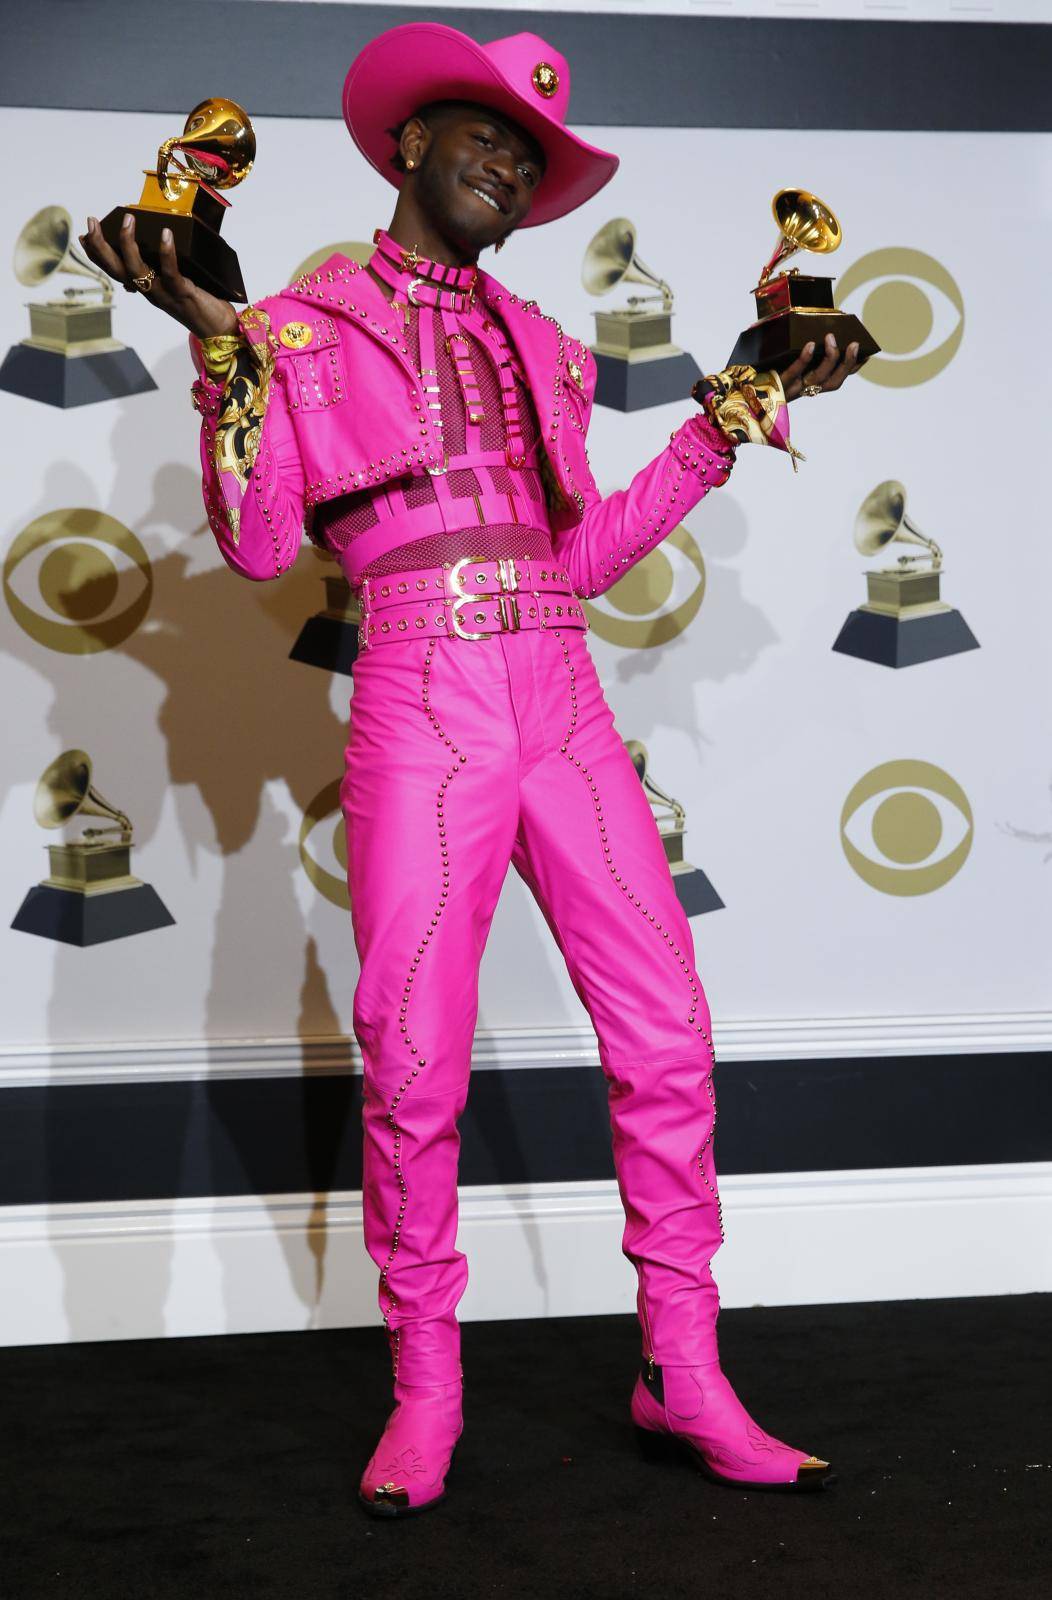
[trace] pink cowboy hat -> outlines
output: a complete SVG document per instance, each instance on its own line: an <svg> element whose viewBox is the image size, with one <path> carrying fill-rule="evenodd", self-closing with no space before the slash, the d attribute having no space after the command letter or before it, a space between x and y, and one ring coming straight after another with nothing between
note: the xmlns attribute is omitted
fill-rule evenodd
<svg viewBox="0 0 1052 1600"><path fill-rule="evenodd" d="M343 93L343 112L350 134L368 161L393 185L400 188L404 176L391 165L394 147L390 132L426 102L445 98L474 101L505 113L535 137L545 152L547 167L523 226L537 225L565 215L589 199L612 178L620 158L585 142L565 127L570 91L570 69L564 56L536 34L523 32L481 45L468 35L444 24L425 22L393 26L364 47L348 70Z"/></svg>

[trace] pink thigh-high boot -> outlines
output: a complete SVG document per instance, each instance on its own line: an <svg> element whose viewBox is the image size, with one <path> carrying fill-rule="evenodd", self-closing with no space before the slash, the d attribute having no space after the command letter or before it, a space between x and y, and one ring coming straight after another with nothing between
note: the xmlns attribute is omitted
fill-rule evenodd
<svg viewBox="0 0 1052 1600"><path fill-rule="evenodd" d="M355 661L350 733L341 798L347 833L349 890L360 974L354 997L354 1028L363 1053L363 1211L366 1248L380 1270L379 1297L392 1357L396 1406L361 1480L360 1495L368 1510L383 1514L421 1510L440 1501L452 1453L462 1428L460 1336L455 1310L467 1284L467 1260L456 1247L459 1138L457 1123L466 1102L481 956L510 857L517 817L517 730L500 643L409 638L364 652Z"/></svg>
<svg viewBox="0 0 1052 1600"><path fill-rule="evenodd" d="M637 1305L643 1338L643 1367L631 1397L631 1414L647 1454L671 1445L720 1482L766 1488L813 1488L829 1480L829 1465L770 1436L750 1417L720 1369L716 1335L719 1300L709 1261L724 1237L713 1147L716 1114L709 1010L696 969L689 922L676 896L653 814L613 721L583 637L568 632L560 641L565 693L569 698L563 736L522 783L515 865L533 890L565 957L572 981L595 1026L608 1091L615 1168L626 1218L622 1249L637 1271Z"/></svg>

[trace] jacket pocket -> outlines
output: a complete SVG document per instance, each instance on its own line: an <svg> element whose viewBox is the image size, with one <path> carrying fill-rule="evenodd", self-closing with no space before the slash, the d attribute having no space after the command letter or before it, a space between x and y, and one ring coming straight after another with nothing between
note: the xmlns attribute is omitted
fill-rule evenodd
<svg viewBox="0 0 1052 1600"><path fill-rule="evenodd" d="M294 412L326 409L343 402L347 396L346 374L339 334L331 318L304 319L287 324L279 331L276 363L284 378L289 410ZM296 340L294 344L287 344L285 340Z"/></svg>

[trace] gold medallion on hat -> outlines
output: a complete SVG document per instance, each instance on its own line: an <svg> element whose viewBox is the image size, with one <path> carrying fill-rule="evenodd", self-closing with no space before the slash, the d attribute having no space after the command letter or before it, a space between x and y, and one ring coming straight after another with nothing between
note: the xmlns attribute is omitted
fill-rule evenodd
<svg viewBox="0 0 1052 1600"><path fill-rule="evenodd" d="M313 330L310 325L299 321L293 321L284 325L281 329L278 336L281 343L291 349L302 349L311 343L313 338Z"/></svg>
<svg viewBox="0 0 1052 1600"><path fill-rule="evenodd" d="M559 87L559 77L553 66L549 63L543 61L536 64L531 75L531 80L534 87L544 97L549 98L555 94Z"/></svg>

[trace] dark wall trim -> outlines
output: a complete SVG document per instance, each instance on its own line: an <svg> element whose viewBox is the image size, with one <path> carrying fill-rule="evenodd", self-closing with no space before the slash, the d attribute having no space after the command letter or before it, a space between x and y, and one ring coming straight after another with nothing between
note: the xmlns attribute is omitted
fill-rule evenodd
<svg viewBox="0 0 1052 1600"><path fill-rule="evenodd" d="M338 118L344 72L361 46L389 26L412 20L438 20L486 41L528 27L556 45L572 63L572 122L619 126L1042 131L1052 129L1052 26L1017 24L865 22L537 12L295 3L217 4L215 0L145 0L6 0L2 7L4 55L0 73L0 104L170 113L172 133L193 104L208 93L227 93L255 115Z"/></svg>
<svg viewBox="0 0 1052 1600"><path fill-rule="evenodd" d="M317 1076L300 1079L229 1079L195 1082L4 1090L0 1123L0 1204L14 1205L359 1189L361 1182L360 1078ZM717 1162L722 1174L743 1174L1052 1160L1052 1057L1047 1053L747 1063L735 1062L717 1068ZM461 1182L475 1184L595 1180L613 1176L605 1084L599 1069L554 1068L475 1072L462 1125Z"/></svg>

